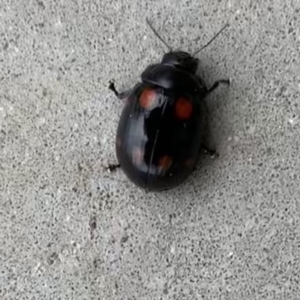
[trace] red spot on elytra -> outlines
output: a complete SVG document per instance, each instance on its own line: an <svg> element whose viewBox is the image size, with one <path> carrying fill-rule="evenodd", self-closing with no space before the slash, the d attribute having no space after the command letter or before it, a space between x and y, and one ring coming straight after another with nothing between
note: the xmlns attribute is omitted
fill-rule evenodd
<svg viewBox="0 0 300 300"><path fill-rule="evenodd" d="M188 99L184 98L180 98L176 101L175 106L176 116L180 119L181 119L185 120L190 118L192 114L193 109L193 105L192 104Z"/></svg>
<svg viewBox="0 0 300 300"><path fill-rule="evenodd" d="M168 170L172 164L172 157L168 156L164 156L160 158L159 163L160 164L158 164L162 171L164 171L164 172Z"/></svg>
<svg viewBox="0 0 300 300"><path fill-rule="evenodd" d="M141 106L142 107L146 109L150 109L155 103L157 98L157 94L155 90L148 88L147 88L143 90L139 98L139 102Z"/></svg>

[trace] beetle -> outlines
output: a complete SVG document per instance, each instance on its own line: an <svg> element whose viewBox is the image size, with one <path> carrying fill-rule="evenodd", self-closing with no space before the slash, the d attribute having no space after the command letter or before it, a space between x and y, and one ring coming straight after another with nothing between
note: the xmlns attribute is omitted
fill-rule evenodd
<svg viewBox="0 0 300 300"><path fill-rule="evenodd" d="M206 149L204 143L204 136L206 125L206 109L205 98L221 84L230 85L230 79L222 79L215 82L211 87L207 88L203 80L197 74L199 61L195 56L212 42L228 25L227 24L204 46L192 54L180 50L174 51L161 37L147 19L147 23L155 35L168 47L169 51L164 54L160 63L149 65L141 75L141 81L128 91L118 92L113 82L109 82L109 89L120 99L126 99L124 107L118 125L116 137L116 153L118 164L109 166L107 170L112 171L119 167L123 170L127 177L136 185L148 191L166 190L176 187L188 178L198 163L201 150L205 149L211 154L215 154L214 150Z"/></svg>

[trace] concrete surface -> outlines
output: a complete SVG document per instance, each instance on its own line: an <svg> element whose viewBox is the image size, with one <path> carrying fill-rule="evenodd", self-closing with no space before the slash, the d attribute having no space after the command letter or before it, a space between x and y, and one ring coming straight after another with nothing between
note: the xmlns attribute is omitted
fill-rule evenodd
<svg viewBox="0 0 300 300"><path fill-rule="evenodd" d="M218 0L204 1L140 1L2 0L0 4L0 263L0 299L239 299L300 299L300 160L299 156L300 78L300 5L299 1L232 1ZM164 46L151 32L144 21L147 16L163 36L172 45L191 51L204 44L229 20L231 27L200 55L201 65L200 71L208 84L221 77L230 77L234 80L230 90L222 87L208 98L212 123L212 138L220 154L218 159L203 158L196 173L180 188L163 193L147 194L133 186L120 171L110 175L103 167L115 162L114 137L122 105L107 89L108 80L113 78L120 89L133 85L149 62L158 61L165 50Z"/></svg>

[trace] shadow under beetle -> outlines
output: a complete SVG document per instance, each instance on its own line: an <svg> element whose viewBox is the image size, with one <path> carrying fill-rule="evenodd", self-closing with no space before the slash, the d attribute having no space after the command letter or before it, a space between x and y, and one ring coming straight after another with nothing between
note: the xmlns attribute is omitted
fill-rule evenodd
<svg viewBox="0 0 300 300"><path fill-rule="evenodd" d="M120 94L116 89L114 83L110 82L109 88L119 99L127 99L119 121L116 138L116 153L119 164L109 166L109 172L120 167L131 181L138 186L149 191L164 190L176 187L186 179L197 166L201 150L205 149L204 140L206 125L206 110L205 97L218 87L220 83L230 85L230 80L218 80L208 89L201 78L196 74L199 60L194 56L208 46L228 25L227 24L204 46L192 54L182 51L173 51L169 45L163 40L147 19L148 24L154 33L168 48L169 52L164 54L161 63L149 65L141 75L141 82L136 84L134 88ZM216 151L206 149L207 153L214 154Z"/></svg>

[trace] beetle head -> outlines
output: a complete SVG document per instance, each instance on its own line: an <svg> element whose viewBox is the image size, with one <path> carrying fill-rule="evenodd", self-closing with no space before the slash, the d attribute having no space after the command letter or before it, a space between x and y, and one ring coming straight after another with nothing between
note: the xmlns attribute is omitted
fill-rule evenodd
<svg viewBox="0 0 300 300"><path fill-rule="evenodd" d="M194 74L196 73L198 66L198 59L190 55L189 53L181 51L172 51L164 55L161 63L167 65L171 65L175 67Z"/></svg>

